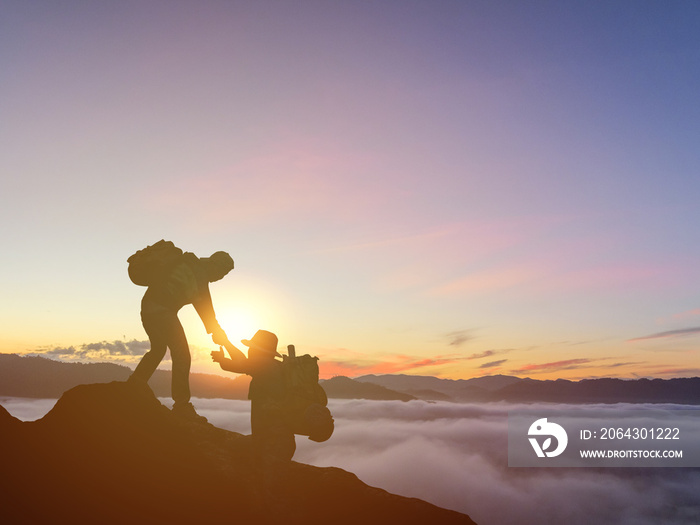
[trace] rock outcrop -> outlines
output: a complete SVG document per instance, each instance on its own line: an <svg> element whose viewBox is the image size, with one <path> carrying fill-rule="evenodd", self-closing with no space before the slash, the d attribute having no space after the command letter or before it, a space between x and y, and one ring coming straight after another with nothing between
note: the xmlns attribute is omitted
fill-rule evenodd
<svg viewBox="0 0 700 525"><path fill-rule="evenodd" d="M367 485L351 473L335 468L321 468L294 462L255 461L251 454L250 437L218 428L213 425L180 420L160 403L148 387L121 382L79 385L66 392L46 416L34 422L20 422L0 406L0 497L2 522L7 523L88 523L189 524L193 523L362 524L382 523L471 524L472 520L466 515L440 508L418 499L401 497Z"/></svg>

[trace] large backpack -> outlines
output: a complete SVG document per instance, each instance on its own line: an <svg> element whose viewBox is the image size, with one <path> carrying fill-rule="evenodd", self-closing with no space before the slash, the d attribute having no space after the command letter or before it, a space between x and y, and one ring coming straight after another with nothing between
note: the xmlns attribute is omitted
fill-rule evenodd
<svg viewBox="0 0 700 525"><path fill-rule="evenodd" d="M158 280L166 276L168 271L174 267L181 259L184 252L170 241L161 240L156 243L136 252L127 259L128 265L128 273L130 278L133 283L141 286L149 286L153 284Z"/></svg>
<svg viewBox="0 0 700 525"><path fill-rule="evenodd" d="M318 358L308 355L296 356L294 345L288 345L288 355L283 357L283 378L286 395L286 409L287 419L292 431L296 434L308 436L311 441L322 442L330 438L334 430L334 420L327 406L328 399L325 392L319 383L319 375Z"/></svg>

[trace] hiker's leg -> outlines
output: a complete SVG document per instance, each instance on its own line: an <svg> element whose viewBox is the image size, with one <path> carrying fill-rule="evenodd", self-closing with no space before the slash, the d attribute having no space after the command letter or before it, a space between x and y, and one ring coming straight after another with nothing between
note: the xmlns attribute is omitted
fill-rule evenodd
<svg viewBox="0 0 700 525"><path fill-rule="evenodd" d="M289 485L289 475L291 460L294 454L295 446L294 435L277 425L273 425L260 435L252 435L256 447L254 459L257 463L257 469L261 478L260 485L262 504L265 509L269 509L272 514L277 514L284 506L281 502L279 495L283 493Z"/></svg>
<svg viewBox="0 0 700 525"><path fill-rule="evenodd" d="M296 449L295 436L283 420L283 414L277 410L263 410L258 412L251 419L252 434L257 455L262 458L274 458L281 461L290 461L294 455Z"/></svg>
<svg viewBox="0 0 700 525"><path fill-rule="evenodd" d="M188 344L184 330L177 316L173 316L169 323L167 344L170 350L172 361L172 397L175 403L180 404L187 404L190 400L189 375L191 362L191 358Z"/></svg>
<svg viewBox="0 0 700 525"><path fill-rule="evenodd" d="M167 350L167 325L162 318L156 317L142 316L142 320L144 328L149 338L151 347L149 351L144 355L129 379L147 382L150 378L162 360Z"/></svg>

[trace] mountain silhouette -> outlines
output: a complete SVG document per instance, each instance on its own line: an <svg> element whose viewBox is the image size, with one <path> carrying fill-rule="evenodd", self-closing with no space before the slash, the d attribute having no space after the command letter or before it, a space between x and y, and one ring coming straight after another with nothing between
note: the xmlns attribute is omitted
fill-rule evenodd
<svg viewBox="0 0 700 525"><path fill-rule="evenodd" d="M321 382L324 389L329 398L346 399L390 400L408 401L418 399L414 396L406 393L397 392L380 385L366 382L359 382L344 376L337 376Z"/></svg>
<svg viewBox="0 0 700 525"><path fill-rule="evenodd" d="M77 385L89 383L102 383L114 381L125 381L133 371L129 367L112 363L67 363L36 356L21 356L14 354L0 354L0 396L48 398L58 398L67 390ZM250 378L244 375L232 378L214 374L191 373L189 378L193 395L204 398L247 399L247 395ZM148 383L158 397L170 397L171 389L171 372L167 370L156 370Z"/></svg>
<svg viewBox="0 0 700 525"><path fill-rule="evenodd" d="M365 375L355 379L360 382L376 384L426 400L462 401L475 402L492 400L494 397L492 393L506 386L522 381L522 379L514 376L497 375L468 379L445 379L429 376L418 376L402 374L386 374L384 375Z"/></svg>
<svg viewBox="0 0 700 525"><path fill-rule="evenodd" d="M352 379L340 376L321 382L329 398L354 399L403 400L419 399L431 401L475 402L495 401L581 403L661 403L700 404L700 378L650 379L627 379L601 378L576 381L564 380L539 380L502 375L457 380L400 374L366 375ZM109 363L65 363L41 357L20 356L13 354L0 354L0 396L44 398L57 398L65 391L80 384L126 380L132 371L126 366ZM213 374L191 373L190 383L193 396L204 398L247 399L250 377L243 375L231 378ZM167 370L156 370L148 383L157 397L170 397L171 373Z"/></svg>
<svg viewBox="0 0 700 525"><path fill-rule="evenodd" d="M131 373L131 369L125 366L112 363L67 363L36 356L21 356L14 354L0 354L0 396L40 398L57 398L65 391L80 384L125 381ZM230 377L213 374L190 373L190 386L193 397L247 400L250 377L245 375ZM371 384L358 382L348 378L334 379L321 382L329 397L360 399L406 400L414 399L415 397ZM167 370L156 370L148 383L157 397L171 397L171 372Z"/></svg>
<svg viewBox="0 0 700 525"><path fill-rule="evenodd" d="M574 381L561 379L555 380L538 380L501 375L459 380L444 379L428 376L388 375L368 375L355 378L360 382L370 383L413 395L421 399L436 399L435 392L448 396L449 400L463 402L503 401L516 402L595 403L659 403L700 404L700 378L648 379L629 379L603 378ZM420 392L427 392L431 397L423 397Z"/></svg>
<svg viewBox="0 0 700 525"><path fill-rule="evenodd" d="M654 379L627 380L611 378L592 379L577 381L562 380L544 381L525 380L505 387L495 392L494 396L499 400L518 402L540 401L566 403L657 403L700 404L700 378Z"/></svg>
<svg viewBox="0 0 700 525"><path fill-rule="evenodd" d="M402 497L365 484L353 474L338 468L323 468L292 462L267 463L264 470L252 459L250 437L205 424L179 419L159 402L148 386L122 382L79 385L64 393L50 412L37 421L21 422L0 406L1 461L3 471L0 481L1 515L4 523L147 524L229 523L233 522L309 524L362 524L408 523L473 524L469 516L438 507L418 499Z"/></svg>

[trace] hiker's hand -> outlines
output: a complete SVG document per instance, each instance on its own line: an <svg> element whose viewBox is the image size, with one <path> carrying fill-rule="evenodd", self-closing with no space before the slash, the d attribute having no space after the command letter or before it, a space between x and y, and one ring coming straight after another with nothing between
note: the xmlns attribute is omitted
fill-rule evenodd
<svg viewBox="0 0 700 525"><path fill-rule="evenodd" d="M223 329L219 328L212 332L212 339L215 344L222 346L230 345L230 341L229 341L227 336Z"/></svg>
<svg viewBox="0 0 700 525"><path fill-rule="evenodd" d="M211 354L212 360L215 362L220 363L226 359L223 349L221 349L217 351L212 351Z"/></svg>

